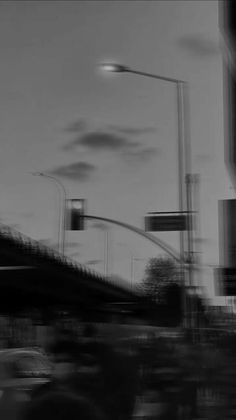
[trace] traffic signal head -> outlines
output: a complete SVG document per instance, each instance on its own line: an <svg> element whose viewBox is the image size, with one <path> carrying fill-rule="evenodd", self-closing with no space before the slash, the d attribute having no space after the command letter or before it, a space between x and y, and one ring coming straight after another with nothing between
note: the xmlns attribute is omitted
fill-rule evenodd
<svg viewBox="0 0 236 420"><path fill-rule="evenodd" d="M68 200L67 201L67 221L66 226L67 224L67 230L71 230L75 231L80 230L84 230L85 228L84 218L85 212L85 200L83 199L70 199Z"/></svg>

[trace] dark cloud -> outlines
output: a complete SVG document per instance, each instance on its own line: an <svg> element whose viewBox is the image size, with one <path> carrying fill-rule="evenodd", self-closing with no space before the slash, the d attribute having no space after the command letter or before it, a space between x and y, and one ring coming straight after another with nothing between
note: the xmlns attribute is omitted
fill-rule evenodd
<svg viewBox="0 0 236 420"><path fill-rule="evenodd" d="M87 121L84 119L78 119L78 120L73 122L66 127L65 130L66 132L77 133L81 132L86 130L88 126Z"/></svg>
<svg viewBox="0 0 236 420"><path fill-rule="evenodd" d="M156 128L152 126L146 127L135 127L115 125L110 124L106 125L103 124L104 128L100 127L100 130L106 131L107 129L110 130L115 131L119 133L131 135L140 135L155 132ZM65 131L71 133L80 133L85 131L89 131L89 126L91 127L91 125L86 119L82 118L81 118L76 121L72 122L65 127ZM90 129L91 132L91 128Z"/></svg>
<svg viewBox="0 0 236 420"><path fill-rule="evenodd" d="M187 51L195 55L202 56L210 56L218 54L220 50L218 44L214 41L202 35L198 34L196 35L188 36L184 36L179 39L178 41L179 45Z"/></svg>
<svg viewBox="0 0 236 420"><path fill-rule="evenodd" d="M80 136L76 139L68 143L65 147L63 148L67 150L71 150L78 146L82 146L88 149L97 151L104 150L117 150L134 148L140 145L136 142L130 142L127 138L112 133L104 132L90 132Z"/></svg>
<svg viewBox="0 0 236 420"><path fill-rule="evenodd" d="M76 139L64 146L64 150L72 150L77 147L80 146L86 149L96 151L114 151L122 156L121 157L127 159L125 160L136 162L147 161L153 157L161 154L161 149L152 147L142 148L140 142L131 141L124 136L112 133L106 132L89 132L91 133L86 133L80 136ZM139 132L139 134L143 133L148 130L151 130L151 128L144 128L140 129L130 128L122 128L121 126L120 130L126 131L125 130L132 132L133 134Z"/></svg>
<svg viewBox="0 0 236 420"><path fill-rule="evenodd" d="M140 135L150 133L152 133L156 131L156 128L152 127L139 127L141 128L135 127L125 127L113 125L110 125L109 128L123 134L134 135Z"/></svg>
<svg viewBox="0 0 236 420"><path fill-rule="evenodd" d="M152 158L158 156L160 156L162 152L160 152L162 151L158 148L151 147L149 148L134 150L129 150L124 152L123 155L126 160L138 162L146 162Z"/></svg>
<svg viewBox="0 0 236 420"><path fill-rule="evenodd" d="M93 165L87 162L86 162L80 161L82 162L78 162L62 166L60 166L49 172L53 174L67 178L73 180L86 181L90 179L91 175L97 168Z"/></svg>
<svg viewBox="0 0 236 420"><path fill-rule="evenodd" d="M84 263L87 265L95 265L100 263L101 262L103 261L99 259L92 259L94 260L89 260L86 262Z"/></svg>

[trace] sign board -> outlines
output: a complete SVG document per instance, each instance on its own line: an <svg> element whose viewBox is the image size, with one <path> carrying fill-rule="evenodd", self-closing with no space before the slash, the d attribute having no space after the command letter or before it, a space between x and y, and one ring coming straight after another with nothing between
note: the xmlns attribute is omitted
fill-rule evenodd
<svg viewBox="0 0 236 420"><path fill-rule="evenodd" d="M182 231L187 230L187 216L185 215L164 215L162 216L158 215L154 215L152 216L146 216L145 219L145 231L149 232L160 231Z"/></svg>
<svg viewBox="0 0 236 420"><path fill-rule="evenodd" d="M220 294L220 295L227 296L236 296L236 267L226 267L222 268L218 268L218 280L223 287L221 288L223 289Z"/></svg>
<svg viewBox="0 0 236 420"><path fill-rule="evenodd" d="M231 199L227 200L219 200L219 237L220 265L226 267L236 267L236 199Z"/></svg>

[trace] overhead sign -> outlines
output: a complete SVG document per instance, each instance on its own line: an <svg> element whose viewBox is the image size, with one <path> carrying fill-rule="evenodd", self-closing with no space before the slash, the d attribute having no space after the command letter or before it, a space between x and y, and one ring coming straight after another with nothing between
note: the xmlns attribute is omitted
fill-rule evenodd
<svg viewBox="0 0 236 420"><path fill-rule="evenodd" d="M227 200L219 200L219 241L220 261L220 265L226 267L232 267L232 268L236 267L236 199L231 199Z"/></svg>
<svg viewBox="0 0 236 420"><path fill-rule="evenodd" d="M152 216L146 216L145 219L145 231L149 232L160 231L182 231L187 230L187 216L185 215L164 215L162 216L158 215L154 215Z"/></svg>

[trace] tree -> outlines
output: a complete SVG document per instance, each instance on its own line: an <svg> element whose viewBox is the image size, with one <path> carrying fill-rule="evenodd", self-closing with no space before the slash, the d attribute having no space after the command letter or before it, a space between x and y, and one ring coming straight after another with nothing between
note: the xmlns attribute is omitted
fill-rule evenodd
<svg viewBox="0 0 236 420"><path fill-rule="evenodd" d="M144 279L141 284L142 293L154 302L158 307L157 315L159 319L164 317L166 322L179 324L182 318L182 305L183 293L182 278L180 268L176 265L175 261L168 257L158 257L156 258L151 258L146 266Z"/></svg>
<svg viewBox="0 0 236 420"><path fill-rule="evenodd" d="M145 275L140 287L142 294L154 303L155 308L153 313L159 324L176 326L179 325L184 316L190 317L188 316L194 317L194 323L196 328L198 328L202 325L207 325L207 320L205 314L205 310L204 303L201 297L195 293L194 295L189 294L184 285L184 279L179 266L177 265L175 261L168 257L158 257L156 258L151 258L148 263L145 270Z"/></svg>
<svg viewBox="0 0 236 420"><path fill-rule="evenodd" d="M156 302L160 304L164 304L166 300L166 296L171 290L173 285L180 287L181 279L181 275L179 267L176 265L175 261L168 257L158 257L156 258L151 258L148 263L145 269L145 275L143 280L141 284L141 289L144 294Z"/></svg>

